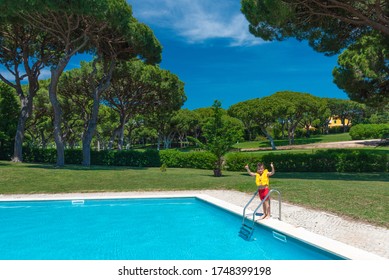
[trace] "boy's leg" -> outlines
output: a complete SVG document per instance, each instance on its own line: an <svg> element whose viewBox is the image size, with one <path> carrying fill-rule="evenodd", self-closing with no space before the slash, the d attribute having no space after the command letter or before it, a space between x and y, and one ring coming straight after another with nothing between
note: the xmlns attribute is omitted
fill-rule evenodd
<svg viewBox="0 0 389 280"><path fill-rule="evenodd" d="M270 218L270 201L269 199L265 201L264 201L263 205L264 213L264 219L269 218Z"/></svg>

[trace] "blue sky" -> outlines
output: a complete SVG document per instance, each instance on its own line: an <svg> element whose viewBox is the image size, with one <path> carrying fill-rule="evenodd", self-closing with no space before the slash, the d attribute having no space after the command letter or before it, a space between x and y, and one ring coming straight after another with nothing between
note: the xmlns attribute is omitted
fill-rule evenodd
<svg viewBox="0 0 389 280"><path fill-rule="evenodd" d="M293 39L281 42L267 42L255 37L248 32L248 23L240 11L240 0L235 0L128 0L129 4L133 6L133 14L135 18L151 27L163 47L161 68L169 70L176 75L185 83L185 91L188 98L183 108L193 109L211 106L216 99L222 101L222 107L226 108L238 102L270 95L278 91L289 90L310 93L316 96L348 99L348 96L333 83L332 70L337 64L337 57L327 57L312 50L306 42L299 42Z"/></svg>
<svg viewBox="0 0 389 280"><path fill-rule="evenodd" d="M133 15L140 21L150 26L163 46L162 60L161 67L168 70L177 75L185 84L185 92L187 96L187 100L183 107L191 110L211 106L216 99L222 101L222 107L226 109L230 106L239 102L260 97L268 96L278 91L288 90L308 93L321 97L328 97L348 99L348 96L333 83L332 70L337 64L337 57L328 57L314 51L304 42L299 42L293 39L281 42L267 42L255 37L248 32L248 23L240 10L240 0L127 0L133 8ZM78 67L80 60L88 59L88 56L79 55L71 60L67 69ZM47 68L42 70L41 79L46 79L50 77L50 72ZM12 81L12 76L0 65L0 72Z"/></svg>

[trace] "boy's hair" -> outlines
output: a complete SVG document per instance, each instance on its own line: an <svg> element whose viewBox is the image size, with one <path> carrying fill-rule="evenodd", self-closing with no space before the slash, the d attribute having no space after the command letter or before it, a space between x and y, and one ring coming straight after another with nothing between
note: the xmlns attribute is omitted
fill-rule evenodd
<svg viewBox="0 0 389 280"><path fill-rule="evenodd" d="M257 164L257 169L261 168L259 167L264 167L264 164L260 162Z"/></svg>

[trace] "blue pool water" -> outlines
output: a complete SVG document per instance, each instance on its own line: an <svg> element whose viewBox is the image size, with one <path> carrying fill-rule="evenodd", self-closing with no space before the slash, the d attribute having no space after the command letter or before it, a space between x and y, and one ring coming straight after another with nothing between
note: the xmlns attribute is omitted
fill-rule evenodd
<svg viewBox="0 0 389 280"><path fill-rule="evenodd" d="M0 259L17 260L127 260L210 260L214 259L223 260L314 260L339 259L338 257L289 237L285 242L273 237L273 231L258 225L254 232L254 241L246 241L237 236L241 223L241 217L196 198L167 198L165 199L120 199L86 200L84 204L78 204L71 201L39 201L17 202L0 202Z"/></svg>

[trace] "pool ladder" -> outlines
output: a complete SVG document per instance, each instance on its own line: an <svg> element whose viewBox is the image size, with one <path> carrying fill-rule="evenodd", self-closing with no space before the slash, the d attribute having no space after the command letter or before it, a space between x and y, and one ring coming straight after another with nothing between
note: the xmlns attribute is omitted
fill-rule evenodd
<svg viewBox="0 0 389 280"><path fill-rule="evenodd" d="M255 218L257 213L259 209L262 205L265 200L271 195L271 193L275 192L278 194L279 210L279 215L278 219L281 220L281 194L278 190L274 189L272 189L260 203L256 208L253 213L251 213L246 214L246 210L247 208L258 194L258 190L254 193L252 197L248 202L244 208L243 212L243 216L242 225L241 227L238 235L242 238L247 241L250 241L253 234L255 223ZM252 214L252 218L251 220L247 217L251 215Z"/></svg>

